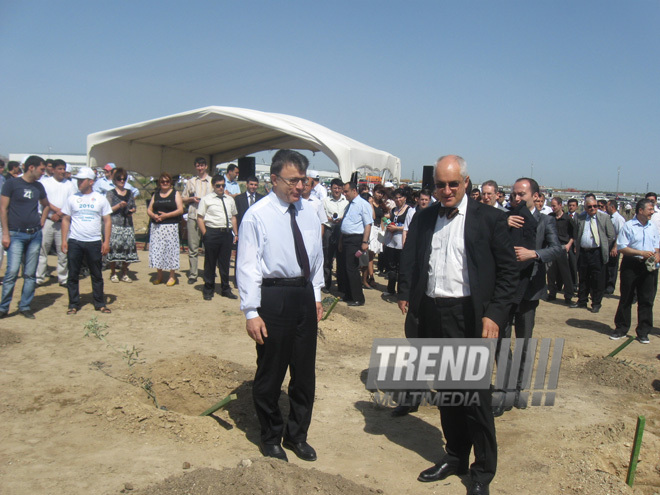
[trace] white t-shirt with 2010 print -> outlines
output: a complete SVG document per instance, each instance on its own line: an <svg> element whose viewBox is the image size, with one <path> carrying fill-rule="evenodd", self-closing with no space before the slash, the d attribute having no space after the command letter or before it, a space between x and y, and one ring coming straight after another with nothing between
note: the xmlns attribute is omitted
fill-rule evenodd
<svg viewBox="0 0 660 495"><path fill-rule="evenodd" d="M63 213L71 217L71 224L68 238L84 242L89 242L100 241L102 238L102 217L106 215L111 215L112 210L108 201L105 196L97 192L84 195L80 192L68 197L62 209Z"/></svg>

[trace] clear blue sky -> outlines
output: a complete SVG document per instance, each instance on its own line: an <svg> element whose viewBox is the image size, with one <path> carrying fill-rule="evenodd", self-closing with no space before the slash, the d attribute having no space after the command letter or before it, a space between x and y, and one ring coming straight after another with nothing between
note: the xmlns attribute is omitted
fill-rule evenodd
<svg viewBox="0 0 660 495"><path fill-rule="evenodd" d="M6 0L0 2L0 62L3 76L0 85L0 153L32 151L86 152L86 134L209 105L234 106L289 114L309 119L401 158L404 177L421 176L421 166L446 153L459 153L467 160L471 176L478 181L493 178L504 184L530 172L542 185L614 190L621 166L620 191L660 190L660 4L657 0L621 1L359 1L341 2L263 1L173 2L169 1L53 2ZM317 168L330 168L331 161L315 158Z"/></svg>

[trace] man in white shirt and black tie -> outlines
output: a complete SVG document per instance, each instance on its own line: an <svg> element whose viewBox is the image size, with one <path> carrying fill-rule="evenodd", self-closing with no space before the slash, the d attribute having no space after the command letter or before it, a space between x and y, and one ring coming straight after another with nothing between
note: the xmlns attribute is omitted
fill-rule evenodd
<svg viewBox="0 0 660 495"><path fill-rule="evenodd" d="M247 210L239 229L238 266L238 286L248 334L257 344L257 367L253 387L253 396L256 412L261 426L260 449L264 456L288 460L282 446L291 450L300 458L307 461L316 461L316 452L307 442L307 434L311 420L315 390L315 360L318 322L322 316L321 291L323 284L323 261L321 227L316 209L311 203L300 200L306 178L307 158L294 150L280 150L273 156L270 177L273 188L270 194ZM278 405L281 387L288 368L291 375L288 392L290 405L288 418L284 421Z"/></svg>

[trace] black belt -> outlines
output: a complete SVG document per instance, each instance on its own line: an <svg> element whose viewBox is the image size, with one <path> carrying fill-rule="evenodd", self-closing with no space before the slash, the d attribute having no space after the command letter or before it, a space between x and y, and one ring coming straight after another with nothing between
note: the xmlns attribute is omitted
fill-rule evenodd
<svg viewBox="0 0 660 495"><path fill-rule="evenodd" d="M207 231L210 230L216 231L219 232L232 232L232 229L230 228L219 228L207 227Z"/></svg>
<svg viewBox="0 0 660 495"><path fill-rule="evenodd" d="M39 226L37 227L30 228L24 229L10 229L10 233L12 231L29 234L33 234L41 230L41 227Z"/></svg>
<svg viewBox="0 0 660 495"><path fill-rule="evenodd" d="M350 238L359 236L360 237L364 236L362 235L364 234L341 234L346 238Z"/></svg>
<svg viewBox="0 0 660 495"><path fill-rule="evenodd" d="M597 248L583 248L582 251L589 252L599 251L600 249L600 247L595 247Z"/></svg>
<svg viewBox="0 0 660 495"><path fill-rule="evenodd" d="M296 277L294 278L267 278L262 280L262 285L265 287L303 287L307 285L307 281L305 277Z"/></svg>
<svg viewBox="0 0 660 495"><path fill-rule="evenodd" d="M456 297L458 298L450 297L440 297L428 298L433 301L436 306L443 307L453 306L470 302L472 296L466 296L462 297Z"/></svg>

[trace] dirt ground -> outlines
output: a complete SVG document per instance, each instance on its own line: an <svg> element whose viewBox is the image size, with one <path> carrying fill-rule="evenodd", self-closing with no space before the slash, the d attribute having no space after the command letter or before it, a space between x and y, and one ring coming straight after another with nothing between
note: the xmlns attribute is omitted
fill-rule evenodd
<svg viewBox="0 0 660 495"><path fill-rule="evenodd" d="M341 302L319 329L316 403L308 441L318 450L318 462L307 463L290 454L290 464L261 458L257 445L259 428L250 397L256 355L253 342L247 336L238 302L216 297L209 302L202 300L201 281L191 286L186 283L187 256L181 255L180 283L172 288L152 285L147 253L140 252L142 262L131 266L133 283L112 284L106 271L105 293L113 314L103 315L92 310L90 279L81 280L84 306L77 316L66 316L67 294L55 281L37 289L33 307L37 320L28 320L17 314L15 298L10 316L0 322L0 424L0 494L238 494L334 494L465 493L466 480L456 477L437 483L424 484L415 480L419 472L441 459L443 446L438 409L428 406L408 417L393 419L388 408L375 405L363 382L374 337L402 337L403 319L394 302L383 299L379 291L366 291L367 306L351 309ZM607 297L599 314L554 303L540 303L534 336L566 339L555 406L512 410L496 420L499 445L499 470L490 490L495 494L660 494L660 332L655 328L649 346L634 342L614 359L603 358L621 343L608 340L618 298ZM635 488L627 487L625 479L638 414L647 417ZM239 398L211 417L199 417L202 412L232 392Z"/></svg>

